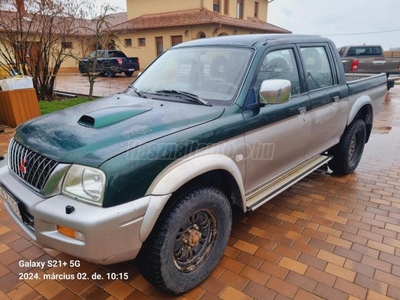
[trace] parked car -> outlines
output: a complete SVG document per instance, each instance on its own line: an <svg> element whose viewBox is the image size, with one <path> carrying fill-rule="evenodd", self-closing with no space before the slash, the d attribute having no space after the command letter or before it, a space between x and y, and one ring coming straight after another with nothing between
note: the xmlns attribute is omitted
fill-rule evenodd
<svg viewBox="0 0 400 300"><path fill-rule="evenodd" d="M82 59L79 63L79 70L82 74L93 73L100 73L101 75L105 75L109 77L114 77L116 74L124 72L127 77L131 77L135 71L140 70L139 57L127 57L122 51L114 50L100 50L91 52L87 58Z"/></svg>
<svg viewBox="0 0 400 300"><path fill-rule="evenodd" d="M383 109L386 90L386 74L379 74L347 83L340 57L332 40L316 36L290 35L261 35L253 34L200 39L180 44L168 50L150 65L125 92L37 118L18 127L9 147L8 166L0 169L0 193L4 199L5 208L19 226L37 243L95 263L110 264L136 258L140 269L145 278L162 291L173 294L181 294L193 288L207 278L222 256L230 235L233 209L243 213L253 211L318 168L327 164L336 174L349 174L356 169L371 133L374 117Z"/></svg>
<svg viewBox="0 0 400 300"><path fill-rule="evenodd" d="M353 73L359 74L386 73L388 78L387 87L388 90L394 86L395 82L400 79L400 57L385 57L382 47L379 45L362 45L358 46L345 46L338 49L346 73L350 73L349 76L353 76Z"/></svg>

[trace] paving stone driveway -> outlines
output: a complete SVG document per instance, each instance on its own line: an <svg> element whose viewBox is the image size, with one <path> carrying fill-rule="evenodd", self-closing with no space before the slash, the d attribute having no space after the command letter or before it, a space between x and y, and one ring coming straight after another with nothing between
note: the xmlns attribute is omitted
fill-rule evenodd
<svg viewBox="0 0 400 300"><path fill-rule="evenodd" d="M373 132L360 165L355 173L349 176L335 177L318 170L256 211L238 218L235 222L224 257L210 277L198 287L180 297L170 297L156 291L138 272L133 261L104 267L80 260L80 267L70 265L76 259L57 251L42 248L21 231L4 210L0 210L0 299L208 299L296 299L300 300L325 299L400 299L400 89L398 85L389 93L384 110L375 121ZM12 133L0 134L0 154L4 154ZM20 261L45 262L45 267L20 267ZM113 280L107 276L124 272L128 273L128 280ZM66 266L48 266L48 261L68 262ZM101 274L102 280L91 279L93 274ZM59 280L43 279L45 275L55 278ZM37 278L29 279L30 274L38 274ZM86 274L88 279L76 279ZM72 274L76 278L69 281ZM114 82L122 78L113 78Z"/></svg>

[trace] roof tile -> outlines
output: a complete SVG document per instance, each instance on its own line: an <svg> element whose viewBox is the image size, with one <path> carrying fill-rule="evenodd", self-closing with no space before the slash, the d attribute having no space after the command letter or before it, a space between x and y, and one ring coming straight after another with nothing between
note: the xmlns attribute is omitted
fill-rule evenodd
<svg viewBox="0 0 400 300"><path fill-rule="evenodd" d="M164 13L143 15L113 27L112 30L117 31L129 31L141 29L148 29L164 27L173 27L189 25L215 24L232 26L249 29L260 30L264 32L277 33L290 33L290 31L255 18L249 18L246 20L229 17L203 8L201 9L196 9Z"/></svg>

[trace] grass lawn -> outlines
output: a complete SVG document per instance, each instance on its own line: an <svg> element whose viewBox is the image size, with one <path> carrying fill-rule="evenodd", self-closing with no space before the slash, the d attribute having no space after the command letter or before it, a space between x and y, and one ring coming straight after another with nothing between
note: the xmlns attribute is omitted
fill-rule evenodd
<svg viewBox="0 0 400 300"><path fill-rule="evenodd" d="M90 98L75 98L71 99L56 100L50 101L39 101L39 105L42 116L43 115L57 111L63 109L83 103L88 102Z"/></svg>

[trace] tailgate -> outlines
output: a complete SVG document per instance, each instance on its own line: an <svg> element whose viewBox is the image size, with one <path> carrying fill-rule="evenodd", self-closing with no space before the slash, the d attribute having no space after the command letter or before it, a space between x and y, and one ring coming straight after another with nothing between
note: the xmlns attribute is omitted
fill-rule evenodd
<svg viewBox="0 0 400 300"><path fill-rule="evenodd" d="M388 66L385 57L370 57L368 58L363 58L359 60L359 72L366 73L384 73L388 72Z"/></svg>
<svg viewBox="0 0 400 300"><path fill-rule="evenodd" d="M136 57L128 57L130 58L126 58L124 62L124 66L129 69L139 70L138 58Z"/></svg>

